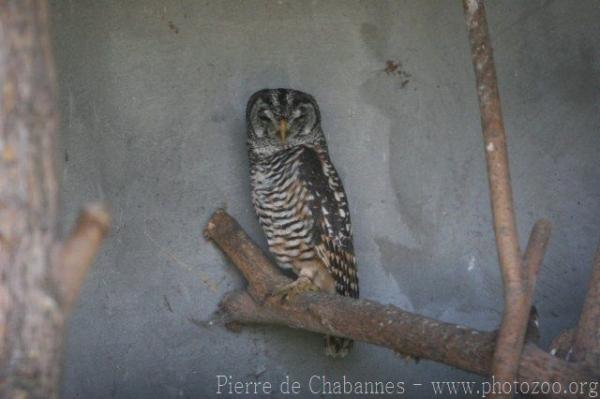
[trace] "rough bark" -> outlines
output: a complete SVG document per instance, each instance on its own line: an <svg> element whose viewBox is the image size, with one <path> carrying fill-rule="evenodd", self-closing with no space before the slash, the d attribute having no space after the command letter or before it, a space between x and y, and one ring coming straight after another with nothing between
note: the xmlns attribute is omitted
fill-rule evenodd
<svg viewBox="0 0 600 399"><path fill-rule="evenodd" d="M55 78L48 29L47 1L19 0L0 0L0 398L57 398L63 335L68 308L65 304L71 304L79 288L71 284L65 289L65 275L56 273L63 260L62 245L57 239L58 194L56 160L56 142L58 115L55 103ZM91 262L91 257L72 263L70 270L77 274ZM97 218L98 212L90 218ZM99 234L103 236L105 228Z"/></svg>
<svg viewBox="0 0 600 399"><path fill-rule="evenodd" d="M0 189L0 269L2 275L0 295L0 362L3 382L0 391L2 397L31 397L56 396L60 343L55 337L62 333L64 316L54 296L49 272L57 229L58 196L54 149L58 119L54 98L54 80L47 25L47 10L44 2L22 1L2 1L0 5L0 78L1 86L0 121L1 136Z"/></svg>
<svg viewBox="0 0 600 399"><path fill-rule="evenodd" d="M246 291L236 291L229 294L222 301L220 307L223 316L227 322L246 324L276 324L320 333L345 337L386 347L404 355L432 360L482 375L490 376L497 333L480 331L454 324L442 322L400 309L391 305L384 305L363 299L359 300L319 292L303 294L286 301L270 294L278 287L291 281L283 276L246 234L232 217L220 210L213 215L204 231L205 237L213 241L230 259L248 280L249 285ZM526 343L519 361L518 381L532 383L536 381L560 382L565 387L572 381L583 382L595 381L591 371L578 364L569 363L551 356L531 343Z"/></svg>

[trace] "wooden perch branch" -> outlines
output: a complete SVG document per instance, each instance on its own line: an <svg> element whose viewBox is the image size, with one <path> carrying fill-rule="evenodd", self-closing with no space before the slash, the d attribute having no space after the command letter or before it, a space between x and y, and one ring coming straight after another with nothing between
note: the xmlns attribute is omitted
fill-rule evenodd
<svg viewBox="0 0 600 399"><path fill-rule="evenodd" d="M233 218L223 211L217 211L208 223L204 231L205 238L209 239L216 243L219 247L234 263L242 273L250 285L250 293L255 300L261 301L272 292L275 286L280 286L291 281L281 274L271 263L261 250L255 246Z"/></svg>
<svg viewBox="0 0 600 399"><path fill-rule="evenodd" d="M384 305L364 299L358 300L319 292L302 294L290 300L282 301L280 297L269 295L276 287L289 282L256 246L233 218L220 209L211 218L204 233L205 237L213 241L231 260L247 279L249 284L247 292L237 291L227 294L219 307L228 321L246 324L276 324L320 333L352 338L356 340L386 347L405 355L437 361L458 368L483 375L491 375L491 369L496 337L496 333L479 331L458 325L442 322L400 309L391 305ZM569 363L551 356L533 344L526 343L520 358L518 381L531 383L538 381L559 382L565 386L574 381L591 381L590 372L577 364ZM545 234L533 234L531 247L539 247L538 240L545 241Z"/></svg>

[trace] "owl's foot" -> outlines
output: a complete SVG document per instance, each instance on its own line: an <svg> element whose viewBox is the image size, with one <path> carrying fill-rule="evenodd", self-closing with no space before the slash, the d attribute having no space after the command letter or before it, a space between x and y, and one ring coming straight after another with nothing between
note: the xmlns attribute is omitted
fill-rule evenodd
<svg viewBox="0 0 600 399"><path fill-rule="evenodd" d="M406 363L413 364L417 364L419 363L421 359L418 357L414 357L410 355L406 355L396 351L394 351L396 355L403 359Z"/></svg>
<svg viewBox="0 0 600 399"><path fill-rule="evenodd" d="M291 283L277 289L273 292L273 296L279 296L283 300L290 300L302 293L314 291L320 291L319 287L315 285L311 279L305 276L301 276Z"/></svg>

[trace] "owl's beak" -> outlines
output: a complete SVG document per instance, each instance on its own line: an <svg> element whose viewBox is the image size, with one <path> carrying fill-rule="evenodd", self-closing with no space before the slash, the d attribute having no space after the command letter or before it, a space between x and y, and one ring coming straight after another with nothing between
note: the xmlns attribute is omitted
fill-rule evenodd
<svg viewBox="0 0 600 399"><path fill-rule="evenodd" d="M278 132L280 137L281 143L284 144L286 143L288 128L287 121L283 118L281 119L280 119Z"/></svg>

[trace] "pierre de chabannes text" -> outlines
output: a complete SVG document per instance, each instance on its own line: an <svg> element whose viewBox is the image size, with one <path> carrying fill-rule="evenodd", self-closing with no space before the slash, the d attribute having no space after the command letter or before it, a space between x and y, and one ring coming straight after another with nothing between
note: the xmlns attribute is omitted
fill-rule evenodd
<svg viewBox="0 0 600 399"><path fill-rule="evenodd" d="M572 382L566 386L556 382L498 382L493 376L490 380L482 381L430 381L426 383L409 383L404 381L360 380L353 380L345 376L338 378L332 378L322 375L312 375L308 380L302 381L286 376L277 382L253 380L242 380L236 379L230 375L221 374L216 376L216 394L225 396L232 395L268 395L272 394L295 395L305 394L320 395L371 395L375 396L388 395L402 395L419 390L428 389L434 395L453 396L457 397L470 396L476 396L484 398L489 395L502 393L509 394L541 395L556 394L585 394L592 399L598 397L598 381L588 381Z"/></svg>

